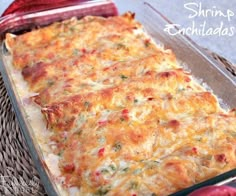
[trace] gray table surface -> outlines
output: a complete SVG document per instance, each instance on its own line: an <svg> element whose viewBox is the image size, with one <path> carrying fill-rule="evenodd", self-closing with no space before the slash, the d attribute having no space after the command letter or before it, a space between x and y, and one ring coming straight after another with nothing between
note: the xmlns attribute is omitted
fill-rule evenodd
<svg viewBox="0 0 236 196"><path fill-rule="evenodd" d="M235 48L236 40L236 0L207 0L203 1L197 0L174 0L170 1L162 0L150 0L157 9L161 12L174 23L179 24L181 28L186 28L191 27L195 22L195 25L199 30L204 23L206 23L206 29L220 27L221 24L223 24L223 29L226 28L230 33L230 28L233 28L233 36L225 35L220 35L222 36L214 35L210 35L206 36L200 35L189 35L197 44L221 55L230 61L234 64L236 64L236 46ZM0 0L0 14L4 11L13 0ZM218 16L211 16L216 14L216 12L220 12L227 16L227 11L230 12L231 10L231 16L229 20L227 17L216 15ZM199 11L205 12L208 8L208 17L203 17L202 13L199 17ZM136 3L140 0L127 0L127 4L130 3ZM198 13L198 15L192 18L189 16ZM201 5L201 10L200 7L200 2L202 2ZM120 0L114 0L118 2ZM188 8L187 10L186 5Z"/></svg>

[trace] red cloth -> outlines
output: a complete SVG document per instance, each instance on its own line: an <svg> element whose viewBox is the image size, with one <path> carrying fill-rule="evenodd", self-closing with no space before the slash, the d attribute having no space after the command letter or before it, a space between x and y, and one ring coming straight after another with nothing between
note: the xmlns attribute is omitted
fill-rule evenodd
<svg viewBox="0 0 236 196"><path fill-rule="evenodd" d="M20 13L38 11L46 10L52 8L59 7L63 7L67 5L71 5L87 0L15 0L4 12L2 15L3 16L14 13Z"/></svg>
<svg viewBox="0 0 236 196"><path fill-rule="evenodd" d="M221 186L207 186L199 189L195 191L188 195L189 196L236 196L236 190L235 188L223 185Z"/></svg>

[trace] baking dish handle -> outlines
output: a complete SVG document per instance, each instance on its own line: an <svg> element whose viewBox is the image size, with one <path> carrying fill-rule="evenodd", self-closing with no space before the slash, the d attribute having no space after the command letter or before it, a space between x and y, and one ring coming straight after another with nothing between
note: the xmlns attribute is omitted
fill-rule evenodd
<svg viewBox="0 0 236 196"><path fill-rule="evenodd" d="M4 16L0 18L0 40L4 39L6 32L14 32L28 29L37 28L39 24L41 26L50 24L52 22L68 19L72 17L76 17L80 18L87 15L97 15L106 17L118 15L118 11L115 3L111 0L46 0L34 0L36 1L28 0L15 0L6 10L3 14Z"/></svg>
<svg viewBox="0 0 236 196"><path fill-rule="evenodd" d="M4 12L2 15L3 16L10 15L8 14L13 14L18 13L16 14L23 13L35 12L47 10L54 8L59 8L68 6L73 5L80 4L78 3L91 1L93 0L33 0L35 1L29 0L14 0L10 5Z"/></svg>

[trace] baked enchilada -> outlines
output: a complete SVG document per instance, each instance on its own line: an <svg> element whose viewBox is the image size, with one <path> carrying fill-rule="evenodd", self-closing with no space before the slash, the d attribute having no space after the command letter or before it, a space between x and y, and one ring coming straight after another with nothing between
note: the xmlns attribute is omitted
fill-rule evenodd
<svg viewBox="0 0 236 196"><path fill-rule="evenodd" d="M134 14L128 12L124 15L106 18L95 16L87 16L79 20L74 18L16 36L12 34L6 34L6 45L11 54L11 60L14 67L15 80L19 90L21 98L36 136L44 154L46 163L50 169L58 186L64 194L91 195L167 195L205 180L234 168L236 164L235 150L236 146L236 114L234 110L228 111L222 109L216 97L211 92L200 85L177 61L173 52L155 44L142 27L134 18Z"/></svg>

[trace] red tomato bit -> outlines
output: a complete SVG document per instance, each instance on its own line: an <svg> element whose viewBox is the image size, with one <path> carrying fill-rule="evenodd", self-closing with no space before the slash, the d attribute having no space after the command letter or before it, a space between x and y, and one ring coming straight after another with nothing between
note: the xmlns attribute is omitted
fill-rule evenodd
<svg viewBox="0 0 236 196"><path fill-rule="evenodd" d="M98 125L101 126L105 126L107 124L107 120L101 120L103 121L98 121Z"/></svg>
<svg viewBox="0 0 236 196"><path fill-rule="evenodd" d="M100 176L101 173L98 171L96 171L95 174L96 176Z"/></svg>
<svg viewBox="0 0 236 196"><path fill-rule="evenodd" d="M193 147L192 150L193 153L196 154L198 153L198 151L196 147Z"/></svg>
<svg viewBox="0 0 236 196"><path fill-rule="evenodd" d="M227 163L227 159L225 155L226 154L217 154L219 155L215 155L216 162L217 161L223 163L223 162Z"/></svg>
<svg viewBox="0 0 236 196"><path fill-rule="evenodd" d="M148 100L148 101L152 101L154 98L153 97L149 97Z"/></svg>
<svg viewBox="0 0 236 196"><path fill-rule="evenodd" d="M98 157L102 157L104 155L105 149L106 148L103 148L99 149L98 153Z"/></svg>
<svg viewBox="0 0 236 196"><path fill-rule="evenodd" d="M64 165L63 168L65 172L71 173L75 170L75 166L74 163L68 163Z"/></svg>
<svg viewBox="0 0 236 196"><path fill-rule="evenodd" d="M121 112L122 116L122 119L125 120L129 120L129 110L127 109L122 110L122 114Z"/></svg>

